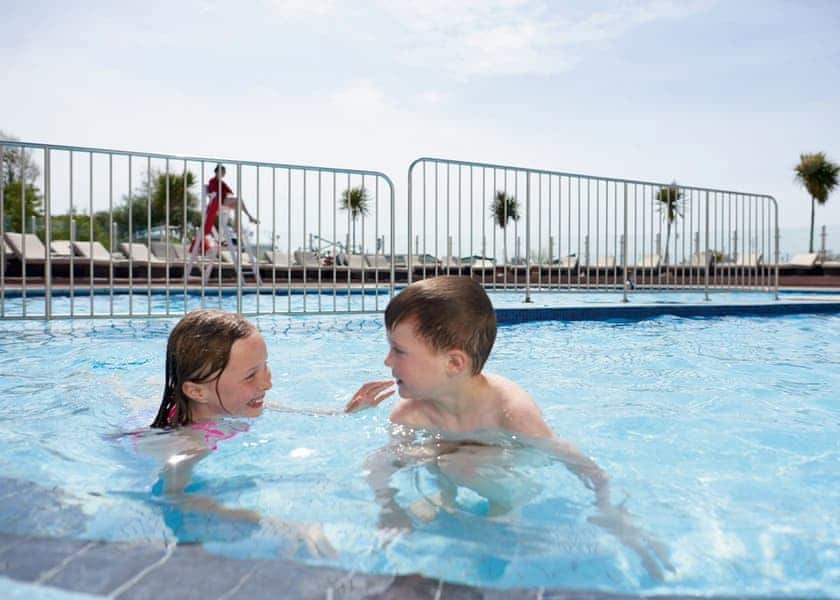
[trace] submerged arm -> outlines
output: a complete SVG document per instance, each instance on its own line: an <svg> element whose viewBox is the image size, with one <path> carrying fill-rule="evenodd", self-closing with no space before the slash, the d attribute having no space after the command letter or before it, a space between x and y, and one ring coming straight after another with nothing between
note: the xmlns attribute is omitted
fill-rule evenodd
<svg viewBox="0 0 840 600"><path fill-rule="evenodd" d="M588 520L611 533L623 543L637 553L650 576L661 582L664 578L663 568L673 572L674 568L668 560L665 546L635 524L631 516L622 504L614 505L610 502L609 478L606 472L591 459L582 454L572 443L553 438L551 442L552 453L590 489L594 490L598 512Z"/></svg>
<svg viewBox="0 0 840 600"><path fill-rule="evenodd" d="M319 525L288 522L264 516L253 510L226 506L208 496L185 491L186 486L191 482L193 470L196 464L210 453L209 448L196 442L172 456L165 462L160 475L163 482L163 494L177 502L178 506L195 512L213 514L238 521L262 525L279 532L284 538L295 541L295 548L304 544L312 557L323 557L334 556L335 552Z"/></svg>

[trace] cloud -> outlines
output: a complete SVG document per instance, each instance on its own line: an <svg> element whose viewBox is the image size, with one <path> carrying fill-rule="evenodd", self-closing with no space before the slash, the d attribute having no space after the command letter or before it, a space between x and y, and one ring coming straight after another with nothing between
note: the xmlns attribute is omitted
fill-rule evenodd
<svg viewBox="0 0 840 600"><path fill-rule="evenodd" d="M688 2L655 1L649 2L615 2L585 3L583 7L531 0L466 0L456 3L440 0L426 0L422 2L384 3L380 7L402 26L403 40L400 44L399 59L412 66L438 68L459 79L506 75L546 75L568 70L578 63L588 46L616 39L634 27L657 20L682 18L703 9L710 3L703 0Z"/></svg>

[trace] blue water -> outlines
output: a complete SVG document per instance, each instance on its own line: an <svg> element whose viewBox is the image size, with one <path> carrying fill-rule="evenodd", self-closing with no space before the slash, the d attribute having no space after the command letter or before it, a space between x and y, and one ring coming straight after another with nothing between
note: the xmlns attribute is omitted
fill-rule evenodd
<svg viewBox="0 0 840 600"><path fill-rule="evenodd" d="M229 506L247 508L279 520L319 524L337 552L336 558L300 559L364 572L413 573L489 587L551 586L640 593L840 596L840 316L796 316L775 318L655 319L633 323L545 322L501 327L487 370L511 377L530 391L557 435L572 440L610 474L615 502L622 502L636 525L666 546L673 569L662 582L650 576L634 551L587 519L597 514L591 493L565 468L541 452L510 440L480 457L472 474L493 488L492 493L512 500L510 511L488 515L488 502L472 486L460 485L446 510L436 498L450 484L434 461L409 461L389 478L397 504L410 513L411 531L383 530L368 474L372 458L386 444L388 405L360 414L315 416L268 410L198 465L191 490ZM137 451L132 439L112 435L149 424L155 413L162 387L164 343L174 320L0 322L0 476L33 488L33 502L27 506L0 504L0 531L97 539L199 539L211 551L238 557L275 557L288 549L282 534L268 526L234 526L220 518L191 519L155 495L159 464ZM300 409L340 407L363 380L386 377L384 330L378 316L358 317L261 317L256 320L268 343L275 384L268 399Z"/></svg>

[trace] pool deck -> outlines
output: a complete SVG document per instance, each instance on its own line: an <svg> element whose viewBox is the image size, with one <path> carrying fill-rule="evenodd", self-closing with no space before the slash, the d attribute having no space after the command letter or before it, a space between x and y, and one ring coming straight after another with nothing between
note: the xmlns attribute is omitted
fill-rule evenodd
<svg viewBox="0 0 840 600"><path fill-rule="evenodd" d="M542 588L495 589L456 584L417 575L372 575L278 559L235 559L208 552L199 544L169 544L146 542L110 542L49 538L39 538L0 534L0 592L4 597L25 598L54 598L69 597L133 599L214 599L247 598L257 600L283 598L304 599L449 600L494 600L499 599L570 600L677 599L702 597L667 594L639 596L596 591ZM705 596L701 598L760 598L756 596Z"/></svg>

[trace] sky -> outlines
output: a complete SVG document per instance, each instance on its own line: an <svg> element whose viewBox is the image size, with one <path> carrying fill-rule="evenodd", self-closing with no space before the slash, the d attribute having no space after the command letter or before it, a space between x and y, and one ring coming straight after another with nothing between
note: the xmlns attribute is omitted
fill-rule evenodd
<svg viewBox="0 0 840 600"><path fill-rule="evenodd" d="M418 156L431 156L621 178L669 182L773 195L779 202L781 228L808 227L811 200L794 179L793 168L801 154L821 151L840 163L840 2L815 0L553 1L520 0L376 1L305 0L141 2L65 2L0 0L0 129L26 141L261 161L378 170L390 175L404 199L407 165ZM834 226L840 250L840 189L817 212L817 225Z"/></svg>

